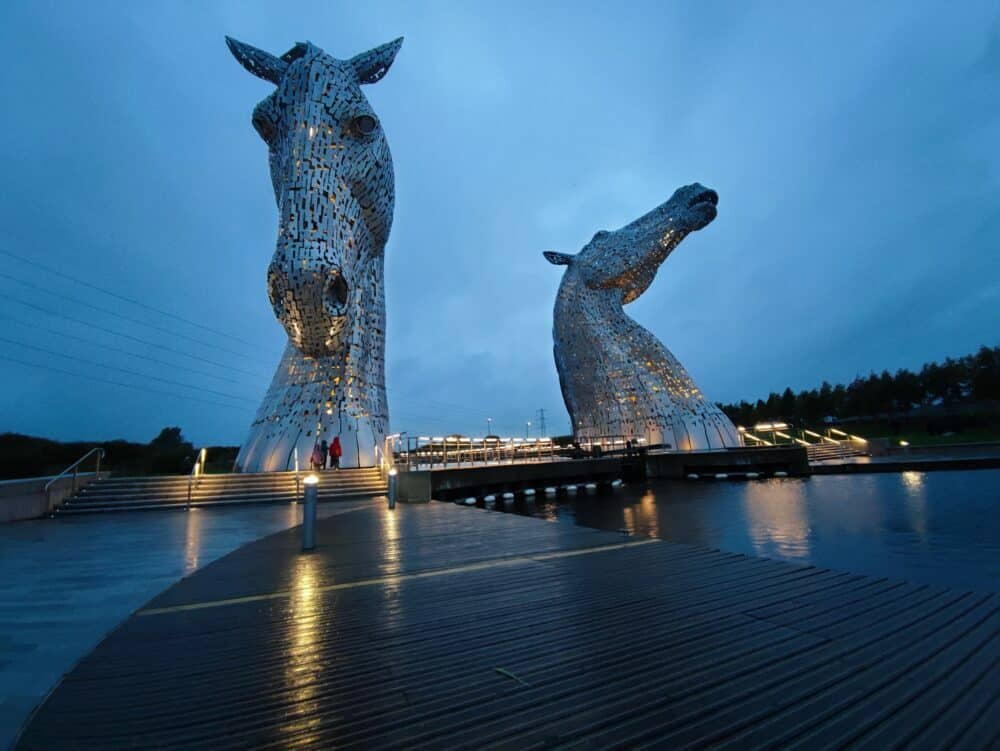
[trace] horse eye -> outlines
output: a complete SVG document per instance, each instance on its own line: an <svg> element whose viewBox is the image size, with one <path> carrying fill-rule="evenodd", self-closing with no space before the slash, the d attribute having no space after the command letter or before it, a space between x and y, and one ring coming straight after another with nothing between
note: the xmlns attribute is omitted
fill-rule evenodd
<svg viewBox="0 0 1000 751"><path fill-rule="evenodd" d="M365 136L371 135L376 129L377 125L377 121L373 116L366 114L355 117L352 121L353 129L359 134Z"/></svg>
<svg viewBox="0 0 1000 751"><path fill-rule="evenodd" d="M274 136L275 132L275 128L273 122L265 115L261 112L255 111L252 118L252 125L261 137L266 143L270 143Z"/></svg>

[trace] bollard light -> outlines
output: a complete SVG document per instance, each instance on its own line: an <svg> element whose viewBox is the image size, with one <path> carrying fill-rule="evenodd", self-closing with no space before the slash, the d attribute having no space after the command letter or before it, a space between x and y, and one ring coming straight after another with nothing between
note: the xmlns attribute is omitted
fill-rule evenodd
<svg viewBox="0 0 1000 751"><path fill-rule="evenodd" d="M310 474L303 479L304 488L302 535L302 551L308 551L315 548L315 536L318 478L316 474Z"/></svg>
<svg viewBox="0 0 1000 751"><path fill-rule="evenodd" d="M394 509L396 504L397 482L398 471L396 467L391 467L388 472L388 503L389 509Z"/></svg>

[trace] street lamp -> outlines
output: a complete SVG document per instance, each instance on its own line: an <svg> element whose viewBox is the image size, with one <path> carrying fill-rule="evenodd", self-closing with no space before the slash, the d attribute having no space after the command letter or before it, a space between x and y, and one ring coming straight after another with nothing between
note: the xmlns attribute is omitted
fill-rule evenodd
<svg viewBox="0 0 1000 751"><path fill-rule="evenodd" d="M492 418L488 417L486 418L488 427L487 433L487 437L488 436L492 435Z"/></svg>
<svg viewBox="0 0 1000 751"><path fill-rule="evenodd" d="M394 509L396 505L398 468L392 467L388 472L387 493L388 491L388 505L389 509Z"/></svg>
<svg viewBox="0 0 1000 751"><path fill-rule="evenodd" d="M526 440L529 436L530 432L531 422L527 420L526 425L526 429L525 436Z"/></svg>

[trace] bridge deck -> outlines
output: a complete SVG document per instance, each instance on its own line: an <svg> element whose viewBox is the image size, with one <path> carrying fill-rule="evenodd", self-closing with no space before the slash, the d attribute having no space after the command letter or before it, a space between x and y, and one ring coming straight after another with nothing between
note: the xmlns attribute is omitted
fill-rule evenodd
<svg viewBox="0 0 1000 751"><path fill-rule="evenodd" d="M19 748L329 748L620 747L624 745L839 746L853 742L879 749L905 742L918 747L989 747L1000 731L997 660L1000 653L998 596L929 588L570 526L437 503L394 510L368 507L319 522L317 552L301 556L294 529L246 546L170 588L127 621L66 677L26 727Z"/></svg>

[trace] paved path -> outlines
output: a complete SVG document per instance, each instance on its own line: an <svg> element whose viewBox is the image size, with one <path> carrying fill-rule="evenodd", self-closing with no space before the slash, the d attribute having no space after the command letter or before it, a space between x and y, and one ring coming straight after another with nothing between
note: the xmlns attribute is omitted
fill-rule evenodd
<svg viewBox="0 0 1000 751"><path fill-rule="evenodd" d="M182 577L246 543L299 523L299 506L284 505L253 508L111 514L0 524L0 748L8 748L23 723L61 676L101 641L114 627L149 600ZM321 504L320 514L339 513L361 504Z"/></svg>
<svg viewBox="0 0 1000 751"><path fill-rule="evenodd" d="M131 617L69 674L26 728L21 749L229 748L579 748L712 745L741 748L772 744L810 749L854 743L882 749L904 742L916 747L984 748L997 743L1000 726L997 660L1000 598L864 577L485 511L436 503L386 510L381 504L320 522L316 552L302 556L294 529L248 545L183 580Z"/></svg>

